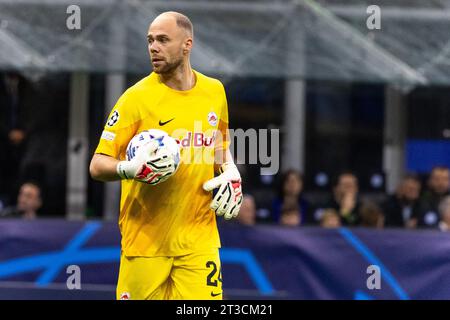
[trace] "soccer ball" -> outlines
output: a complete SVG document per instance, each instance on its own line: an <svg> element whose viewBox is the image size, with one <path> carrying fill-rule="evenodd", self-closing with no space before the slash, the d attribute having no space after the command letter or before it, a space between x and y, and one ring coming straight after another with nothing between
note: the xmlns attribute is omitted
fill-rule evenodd
<svg viewBox="0 0 450 320"><path fill-rule="evenodd" d="M167 152L172 155L175 162L175 171L177 170L180 162L180 149L179 145L175 139L168 135L168 133L162 130L156 129L148 129L150 130L145 130L134 136L129 143L127 147L126 154L126 160L130 161L134 158L138 149L152 140L155 139L159 142L159 146L155 154L161 153L163 151Z"/></svg>

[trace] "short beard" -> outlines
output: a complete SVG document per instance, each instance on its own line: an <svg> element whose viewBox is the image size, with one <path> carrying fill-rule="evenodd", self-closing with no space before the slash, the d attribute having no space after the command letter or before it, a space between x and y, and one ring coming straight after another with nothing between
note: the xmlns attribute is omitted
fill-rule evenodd
<svg viewBox="0 0 450 320"><path fill-rule="evenodd" d="M174 73L177 68L183 65L183 59L181 58L171 63L167 63L164 67L159 70L154 70L155 73L163 75L169 75Z"/></svg>

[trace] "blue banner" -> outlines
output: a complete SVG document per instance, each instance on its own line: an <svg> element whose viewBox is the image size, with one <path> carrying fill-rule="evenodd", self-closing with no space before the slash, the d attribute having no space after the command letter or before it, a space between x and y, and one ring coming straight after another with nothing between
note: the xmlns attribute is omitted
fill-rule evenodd
<svg viewBox="0 0 450 320"><path fill-rule="evenodd" d="M247 227L224 222L219 225L223 247L221 252L224 294L225 298L314 299L450 299L450 234L432 231L383 230L357 229L286 228L277 226L263 226ZM61 220L22 221L18 220L0 220L0 284L8 283L9 289L1 291L5 286L0 285L0 298L7 298L16 291L17 296L38 298L43 297L51 291L42 291L36 296L32 295L33 290L59 288L58 297L75 297L75 293L67 294L66 282L69 275L66 270L69 265L80 266L82 289L77 292L76 298L87 298L92 288L107 288L104 298L114 298L114 288L118 275L120 251L120 233L115 223L93 222L69 222Z"/></svg>
<svg viewBox="0 0 450 320"><path fill-rule="evenodd" d="M407 170L411 172L424 173L428 173L432 170L434 166L439 165L450 167L450 141L446 140L416 140L412 139L407 141L406 148L406 156Z"/></svg>

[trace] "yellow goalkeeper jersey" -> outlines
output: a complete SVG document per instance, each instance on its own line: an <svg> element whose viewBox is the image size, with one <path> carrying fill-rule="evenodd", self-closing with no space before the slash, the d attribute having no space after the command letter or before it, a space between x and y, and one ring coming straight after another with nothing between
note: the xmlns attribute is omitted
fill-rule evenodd
<svg viewBox="0 0 450 320"><path fill-rule="evenodd" d="M95 153L105 154L124 161L128 143L137 134L144 130L153 129L163 130L179 141L181 148L181 158L180 165L176 173L166 181L154 186L132 180L122 180L119 226L122 237L121 245L123 253L127 256L179 256L198 250L220 247L220 240L217 228L215 214L209 207L213 195L203 190L202 186L204 182L214 177L214 153L228 148L228 109L224 87L221 82L195 71L196 81L194 88L186 91L178 91L164 85L157 74L152 73L128 89L120 98L112 110L105 126Z"/></svg>

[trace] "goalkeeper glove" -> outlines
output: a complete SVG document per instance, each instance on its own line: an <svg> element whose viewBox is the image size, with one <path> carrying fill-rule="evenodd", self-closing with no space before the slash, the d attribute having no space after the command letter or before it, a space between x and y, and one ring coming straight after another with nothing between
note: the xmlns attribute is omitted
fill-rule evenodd
<svg viewBox="0 0 450 320"><path fill-rule="evenodd" d="M203 188L206 191L210 191L214 189L219 188L217 193L211 203L210 208L214 210L218 216L224 216L225 219L228 220L237 216L239 212L243 199L241 184L241 178L238 170L234 163L228 162L222 165L220 169L220 175L204 183Z"/></svg>
<svg viewBox="0 0 450 320"><path fill-rule="evenodd" d="M158 149L159 143L156 138L138 149L134 158L129 161L120 161L117 166L117 174L123 179L132 179L149 184L154 185L158 184L168 179L176 170L175 162L171 154L167 151L163 149Z"/></svg>

